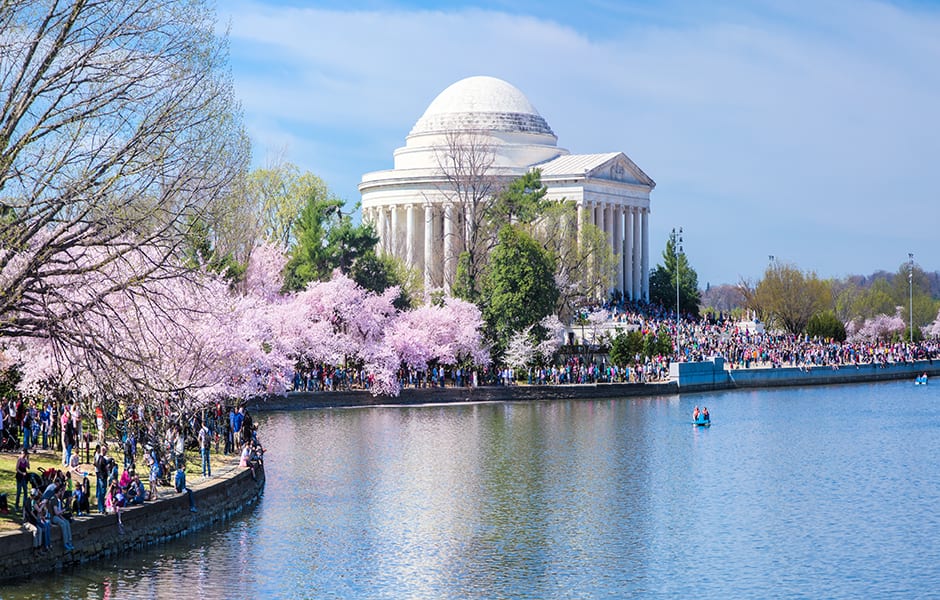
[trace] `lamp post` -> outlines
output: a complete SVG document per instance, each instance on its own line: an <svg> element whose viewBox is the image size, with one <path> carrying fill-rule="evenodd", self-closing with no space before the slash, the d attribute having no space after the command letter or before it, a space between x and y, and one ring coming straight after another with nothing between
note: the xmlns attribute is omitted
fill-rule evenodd
<svg viewBox="0 0 940 600"><path fill-rule="evenodd" d="M682 236L683 230L681 226L677 232L675 228L672 229L672 236L674 248L675 265L676 275L676 343L677 361L679 356L681 344L680 327L680 268L679 259L682 252Z"/></svg>
<svg viewBox="0 0 940 600"><path fill-rule="evenodd" d="M913 280L913 268L914 264L913 259L914 254L909 252L909 285L910 303L909 307L910 335L910 343L913 344L914 327L913 320L913 288L912 284Z"/></svg>

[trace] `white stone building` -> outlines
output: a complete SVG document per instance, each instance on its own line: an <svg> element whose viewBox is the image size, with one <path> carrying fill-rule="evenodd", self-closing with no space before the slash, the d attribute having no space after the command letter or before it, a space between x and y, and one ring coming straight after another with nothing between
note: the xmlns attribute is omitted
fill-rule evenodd
<svg viewBox="0 0 940 600"><path fill-rule="evenodd" d="M465 237L464 220L444 168L446 148L463 135L482 141L488 155L484 165L488 174L504 182L535 168L540 168L548 199L567 199L578 204L579 229L584 219L604 230L621 262L613 285L631 299L649 299L649 230L650 194L656 183L623 153L573 154L557 146L557 138L545 120L519 89L500 79L481 76L464 79L448 87L435 98L407 136L405 146L394 151L394 169L364 174L359 187L364 221L375 223L382 251L394 255L424 274L426 287L451 287Z"/></svg>

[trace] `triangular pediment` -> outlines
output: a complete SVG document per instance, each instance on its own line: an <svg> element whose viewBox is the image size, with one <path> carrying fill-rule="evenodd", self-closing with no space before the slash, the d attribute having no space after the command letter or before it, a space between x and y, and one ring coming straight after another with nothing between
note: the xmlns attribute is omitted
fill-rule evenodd
<svg viewBox="0 0 940 600"><path fill-rule="evenodd" d="M615 156L592 168L585 173L586 178L607 180L637 185L648 185L651 189L655 186L655 182L647 175L631 160L623 153L617 153Z"/></svg>

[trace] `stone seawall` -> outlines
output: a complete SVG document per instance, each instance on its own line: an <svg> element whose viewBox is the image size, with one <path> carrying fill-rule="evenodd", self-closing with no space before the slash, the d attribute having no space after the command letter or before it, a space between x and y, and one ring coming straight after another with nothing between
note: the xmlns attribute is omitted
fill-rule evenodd
<svg viewBox="0 0 940 600"><path fill-rule="evenodd" d="M899 380L911 380L924 372L932 378L940 374L940 361L927 360L904 363L846 365L836 368L823 366L807 368L791 367L781 368L727 369L722 359L717 358L712 361L675 364L671 365L671 375L678 380L679 393L716 391L727 389L842 384Z"/></svg>
<svg viewBox="0 0 940 600"><path fill-rule="evenodd" d="M219 477L190 485L198 511L194 513L190 511L187 494L161 487L160 500L122 510L121 517L124 528L123 534L119 532L116 515L96 515L74 518L71 524L74 549L71 553L64 550L59 527L52 526L52 552L36 557L32 554L33 537L31 532L23 531L0 534L0 581L18 579L133 551L155 544L180 537L229 519L257 502L264 490L264 468L256 468L257 477L253 479L250 470L236 466L218 468Z"/></svg>
<svg viewBox="0 0 940 600"><path fill-rule="evenodd" d="M491 386L472 388L409 388L402 390L398 397L374 396L365 390L326 392L293 392L286 395L252 400L248 409L257 411L379 406L403 406L442 403L535 401L618 398L644 396L661 396L745 388L843 384L909 379L925 372L931 377L940 376L940 361L920 361L899 364L846 366L836 369L830 367L800 368L785 368L727 369L721 358L713 361L671 364L671 381L663 383L635 384L631 383L552 385Z"/></svg>

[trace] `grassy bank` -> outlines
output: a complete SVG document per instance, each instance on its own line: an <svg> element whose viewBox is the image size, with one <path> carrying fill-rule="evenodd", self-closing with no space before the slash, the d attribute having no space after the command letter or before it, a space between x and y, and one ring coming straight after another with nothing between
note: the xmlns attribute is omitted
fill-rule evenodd
<svg viewBox="0 0 940 600"><path fill-rule="evenodd" d="M22 522L20 511L15 511L16 487L15 472L20 453L2 452L0 456L0 493L7 493L10 514L0 514L0 533L20 529ZM39 449L34 453L32 449L29 454L30 471L39 473L40 469L63 468L61 463L62 455L60 451L44 450ZM198 453L188 451L186 463L187 482L202 476L201 461ZM211 460L213 469L229 465L238 458L237 456L212 453ZM91 502L93 510L92 514L96 514L95 509L95 486L94 465L82 462L78 469L88 473L93 495ZM114 444L114 446L109 445L109 456L113 457L123 473L123 452L118 451L121 444ZM142 464L142 460L138 456L137 472L146 487L148 484L149 469ZM73 486L81 484L81 477L76 478L73 473ZM164 491L172 488L161 486L159 492L162 497ZM84 459L84 450L79 456ZM89 458L93 460L93 452Z"/></svg>

